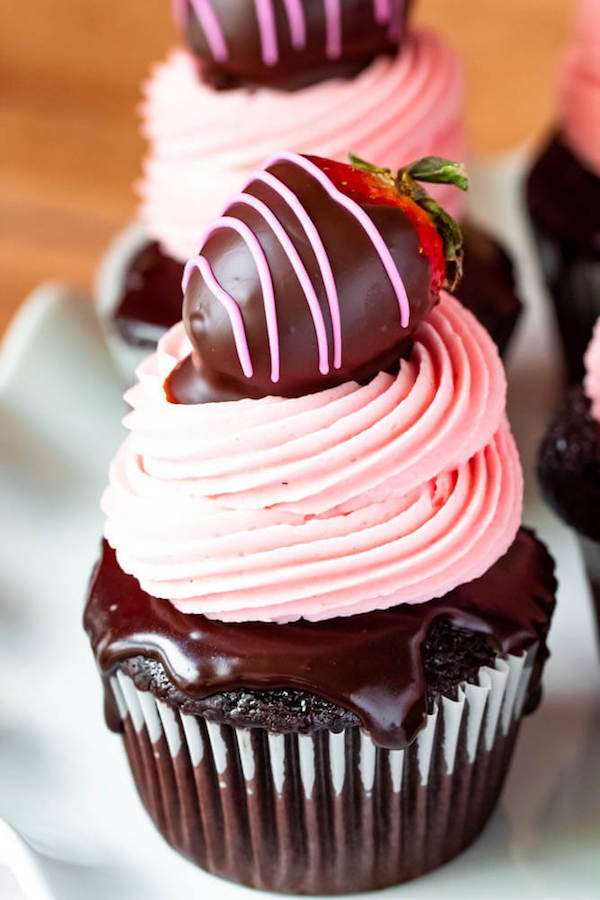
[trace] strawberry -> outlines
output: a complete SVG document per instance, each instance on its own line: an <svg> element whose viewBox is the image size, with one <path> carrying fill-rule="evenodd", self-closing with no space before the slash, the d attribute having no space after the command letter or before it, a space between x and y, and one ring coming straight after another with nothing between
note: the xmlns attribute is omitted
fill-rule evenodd
<svg viewBox="0 0 600 900"><path fill-rule="evenodd" d="M468 178L463 165L438 157L426 157L401 169L395 175L390 168L380 168L350 153L351 165L315 156L307 157L322 170L341 192L362 206L371 205L396 206L409 218L419 235L421 251L429 259L432 271L432 291L437 297L441 288L455 289L462 275L462 263L463 241L460 228L448 213L420 186L419 182L454 185L462 190L468 190Z"/></svg>
<svg viewBox="0 0 600 900"><path fill-rule="evenodd" d="M350 380L366 383L379 371L396 371L400 360L411 352L413 333L438 300L442 287L454 288L462 271L462 235L456 223L427 193L418 181L468 187L462 166L432 156L392 173L351 156L351 164L285 152L274 155L261 171L254 172L241 193L232 198L223 215L207 229L199 255L190 261L185 270L183 319L194 350L192 356L169 381L168 396L181 402L275 395L293 396L322 389Z"/></svg>

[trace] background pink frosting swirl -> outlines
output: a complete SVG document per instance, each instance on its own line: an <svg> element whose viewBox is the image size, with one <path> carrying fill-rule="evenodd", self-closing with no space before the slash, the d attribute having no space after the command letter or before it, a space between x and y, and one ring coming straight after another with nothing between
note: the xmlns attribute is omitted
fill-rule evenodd
<svg viewBox="0 0 600 900"><path fill-rule="evenodd" d="M600 0L582 0L579 7L574 36L565 56L560 84L560 118L565 141L578 158L594 173L600 177Z"/></svg>
<svg viewBox="0 0 600 900"><path fill-rule="evenodd" d="M591 408L592 414L600 423L600 317L596 323L594 330L592 339L585 355L585 359L586 373L584 381L584 389L587 396L591 402Z"/></svg>
<svg viewBox="0 0 600 900"><path fill-rule="evenodd" d="M382 56L352 79L331 79L292 93L267 88L217 91L199 81L195 60L185 49L174 50L164 63L158 65L146 87L142 111L144 132L150 144L140 185L141 209L150 233L170 255L184 262L195 253L203 227L220 213L228 198L236 193L250 171L260 167L274 146L346 161L349 150L375 163L397 168L415 159L432 153L459 160L465 157L463 122L463 72L456 54L433 33L423 31L409 35L398 57ZM444 186L432 190L452 215L460 214L462 198L453 187Z"/></svg>
<svg viewBox="0 0 600 900"><path fill-rule="evenodd" d="M301 617L316 620L433 599L484 573L510 547L520 523L522 507L522 472L505 413L505 376L494 343L460 302L444 294L440 304L418 328L410 361L402 363L398 376L381 373L364 387L351 381L329 390L292 399L273 397L191 406L169 404L162 385L173 365L190 351L181 322L164 337L155 353L140 367L138 383L125 396L133 409L124 422L131 431L111 464L109 484L102 501L106 519L105 534L124 570L136 577L146 592L172 602L178 609L230 621L291 621Z"/></svg>

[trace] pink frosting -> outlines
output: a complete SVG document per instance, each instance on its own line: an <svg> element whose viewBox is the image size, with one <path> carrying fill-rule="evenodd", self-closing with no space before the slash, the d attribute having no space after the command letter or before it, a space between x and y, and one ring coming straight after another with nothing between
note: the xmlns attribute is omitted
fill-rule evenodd
<svg viewBox="0 0 600 900"><path fill-rule="evenodd" d="M302 617L315 620L432 599L484 573L511 545L521 520L523 475L505 414L505 376L495 346L483 328L459 302L444 293L440 304L416 330L414 350L397 375L381 373L363 387L351 381L329 390L292 399L276 397L191 406L169 404L163 390L164 377L191 350L181 323L174 327L138 371L138 382L125 396L133 410L124 421L130 432L111 465L109 485L103 498L105 533L123 569L137 578L146 592L171 601L180 610L232 621L290 621Z"/></svg>
<svg viewBox="0 0 600 900"><path fill-rule="evenodd" d="M600 317L596 323L594 330L592 339L585 355L585 359L586 373L584 381L584 390L591 402L591 408L592 414L600 423Z"/></svg>
<svg viewBox="0 0 600 900"><path fill-rule="evenodd" d="M197 251L203 227L213 220L252 170L260 167L274 146L346 161L349 150L375 163L396 168L429 153L462 160L466 154L463 127L463 72L455 53L432 32L417 32L408 37L398 58L380 57L353 79L332 79L292 93L270 89L215 91L199 81L194 58L185 50L172 51L166 62L159 65L145 89L143 109L144 131L151 144L140 185L142 212L150 232L171 255L184 262ZM441 203L455 216L460 214L462 197L453 187L444 186L432 188Z"/></svg>
<svg viewBox="0 0 600 900"><path fill-rule="evenodd" d="M565 57L560 86L560 116L564 138L578 158L600 178L600 0L582 0L579 7L574 37Z"/></svg>

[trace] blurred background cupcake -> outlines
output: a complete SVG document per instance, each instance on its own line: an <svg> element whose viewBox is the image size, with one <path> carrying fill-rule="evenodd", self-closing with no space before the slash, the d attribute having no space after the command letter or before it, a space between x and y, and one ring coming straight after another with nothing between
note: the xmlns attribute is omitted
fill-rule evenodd
<svg viewBox="0 0 600 900"><path fill-rule="evenodd" d="M374 163L394 168L403 160L434 154L455 159L465 159L464 73L456 53L434 32L407 28L410 3L348 0L338 6L312 0L287 5L248 1L198 3L183 0L174 4L175 17L189 46L172 51L164 62L156 66L144 89L141 126L149 144L139 188L141 225L118 239L108 257L100 280L99 305L109 342L126 377L132 379L134 365L180 315L182 264L196 251L205 224L221 210L228 195L253 170L262 164L273 144L300 151L309 147L318 154L344 161L350 151ZM500 245L473 223L465 223L465 275L459 291L461 300L478 316L504 352L520 313L511 260ZM460 219L466 218L465 202L442 186L433 192Z"/></svg>
<svg viewBox="0 0 600 900"><path fill-rule="evenodd" d="M543 440L539 458L539 476L545 498L559 516L576 530L584 559L600 625L600 318L598 320L583 362L585 373L583 383L572 389L562 403Z"/></svg>
<svg viewBox="0 0 600 900"><path fill-rule="evenodd" d="M12 6L3 20L4 37L2 58L4 142L0 172L0 216L6 227L0 231L0 253L4 278L0 314L1 331L27 294L46 277L73 285L89 294L98 262L109 240L137 215L131 185L139 172L144 145L132 111L139 100L139 86L154 61L160 59L175 36L168 0L150 5L144 0L89 0L83 5L75 0L47 1L41 5ZM465 65L467 94L466 113L469 146L473 160L485 161L484 176L491 160L538 136L553 119L552 72L566 42L575 0L545 0L542 15L538 6L519 0L483 0L467 9L464 0L420 0L409 9L412 28L437 28L457 49Z"/></svg>
<svg viewBox="0 0 600 900"><path fill-rule="evenodd" d="M575 385L583 378L583 356L600 310L600 4L595 0L581 0L574 31L562 65L559 82L559 102L557 127L530 173L527 183L527 202L537 242L541 267L554 307L565 354L569 381Z"/></svg>

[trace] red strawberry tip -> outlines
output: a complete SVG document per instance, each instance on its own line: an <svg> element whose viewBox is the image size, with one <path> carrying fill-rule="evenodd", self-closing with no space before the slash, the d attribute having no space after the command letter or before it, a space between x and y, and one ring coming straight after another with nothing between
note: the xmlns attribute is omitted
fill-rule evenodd
<svg viewBox="0 0 600 900"><path fill-rule="evenodd" d="M350 153L349 158L353 167L389 180L390 184L400 195L408 197L417 205L427 213L443 242L445 261L445 282L443 286L453 292L462 277L463 260L463 236L459 225L431 196L420 183L447 184L455 186L465 192L468 188L468 176L464 165L439 157L426 157L400 169L396 175L390 169L378 167Z"/></svg>

